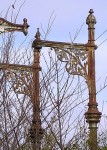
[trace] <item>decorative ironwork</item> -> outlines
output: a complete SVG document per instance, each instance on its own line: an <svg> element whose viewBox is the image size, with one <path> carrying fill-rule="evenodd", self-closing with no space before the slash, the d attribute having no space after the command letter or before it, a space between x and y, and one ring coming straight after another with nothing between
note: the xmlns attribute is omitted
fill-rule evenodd
<svg viewBox="0 0 107 150"><path fill-rule="evenodd" d="M15 31L19 31L23 32L25 36L27 35L28 31L27 30L29 26L27 23L27 19L25 17L23 20L23 24L22 25L20 24L15 24L8 21L3 18L0 18L0 35L2 33Z"/></svg>
<svg viewBox="0 0 107 150"><path fill-rule="evenodd" d="M32 89L31 91L32 87L32 72L25 71L19 70L15 70L9 69L4 73L6 73L6 77L7 79L12 85L14 92L18 94L25 94L29 96L30 98L32 94Z"/></svg>
<svg viewBox="0 0 107 150"><path fill-rule="evenodd" d="M94 25L96 24L96 20L92 9L90 9L89 14L86 20L86 24L88 25L88 40L87 44L83 44L73 43L74 44L64 42L46 41L40 39L40 33L38 28L37 33L35 39L32 45L34 49L34 53L33 76L33 82L35 83L33 89L33 96L34 94L33 101L33 118L31 132L32 138L35 134L37 138L33 138L33 141L34 145L33 149L36 150L40 149L41 145L40 141L40 132L39 132L41 128L40 115L40 110L39 89L39 73L40 69L39 62L40 55L39 55L41 47L50 47L55 50L56 53L59 60L66 63L65 67L68 73L71 74L75 75L79 75L83 77L88 81L89 97L88 110L85 114L86 122L90 123L89 124L90 133L89 137L90 145L89 143L90 150L96 150L98 149L97 138L97 125L99 121L100 123L101 114L98 110L97 105L96 98L96 94L95 73L95 52L96 46L94 42L95 41L94 36ZM25 88L32 83L31 76L30 72L28 72L22 69L18 73L16 69L16 71L12 71L8 70L7 72L7 76L10 80L11 77L14 82L14 88L18 93L22 92L29 95L28 89ZM19 30L21 29L15 28L14 27L10 29L6 28L8 29L3 28L2 30L11 31L15 30L13 29ZM27 21L24 23L26 27L27 25ZM3 24L3 20L1 20L1 24ZM6 21L7 24L10 25L9 22ZM18 88L19 86L21 89L20 91ZM37 131L37 134L34 133ZM21 25L22 28L24 29ZM22 84L24 83L25 85Z"/></svg>
<svg viewBox="0 0 107 150"><path fill-rule="evenodd" d="M88 52L87 50L77 49L72 49L74 48L68 49L60 49L56 47L57 48L51 48L54 49L56 54L57 54L58 59L62 62L66 62L66 63L65 67L68 73L74 75L79 75L83 77L87 80L88 76Z"/></svg>
<svg viewBox="0 0 107 150"><path fill-rule="evenodd" d="M96 19L94 15L93 16L94 11L91 9L90 8L89 14L86 20L86 24L88 25L88 41L86 44L70 43L63 42L47 41L41 41L43 47L51 47L51 49L54 49L56 53L58 58L61 62L65 62L66 64L65 66L68 73L71 74L75 75L79 75L85 78L88 86L89 93L89 97L88 110L85 114L86 122L90 123L89 124L90 133L89 138L90 144L89 146L90 150L96 150L98 149L97 144L97 125L100 121L101 116L101 112L98 111L96 99L96 90L95 71L95 50L97 47L95 44L95 40L94 35L95 37L94 31L95 27L94 27L96 23Z"/></svg>
<svg viewBox="0 0 107 150"><path fill-rule="evenodd" d="M6 77L8 81L12 84L13 90L16 92L14 93L21 94L25 94L31 97L32 93L31 94L32 90L31 91L32 87L32 68L31 66L23 65L15 64L11 64L1 63L0 65L0 69L5 70Z"/></svg>

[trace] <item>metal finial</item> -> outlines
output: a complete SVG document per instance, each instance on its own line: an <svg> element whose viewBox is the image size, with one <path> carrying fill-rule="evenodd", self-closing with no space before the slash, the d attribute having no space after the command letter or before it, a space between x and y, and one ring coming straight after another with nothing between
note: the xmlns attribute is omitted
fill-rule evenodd
<svg viewBox="0 0 107 150"><path fill-rule="evenodd" d="M23 25L29 25L27 23L27 19L25 17L23 20L23 23L24 21Z"/></svg>
<svg viewBox="0 0 107 150"><path fill-rule="evenodd" d="M87 18L86 20L86 24L91 25L97 24L96 23L96 19L94 15L92 14L94 13L93 9L90 9L89 13L90 13Z"/></svg>
<svg viewBox="0 0 107 150"><path fill-rule="evenodd" d="M33 48L37 49L41 49L42 47L41 38L40 40L40 35L41 35L39 31L39 28L37 28L37 31L35 37L36 39L33 41L32 46Z"/></svg>
<svg viewBox="0 0 107 150"><path fill-rule="evenodd" d="M25 36L29 33L28 32L27 30L29 26L27 22L27 19L25 17L23 20L23 24L24 28L23 32Z"/></svg>
<svg viewBox="0 0 107 150"><path fill-rule="evenodd" d="M37 40L38 38L40 41L40 35L39 28L37 28L36 36L35 36Z"/></svg>
<svg viewBox="0 0 107 150"><path fill-rule="evenodd" d="M89 13L91 14L94 13L93 9L90 9Z"/></svg>

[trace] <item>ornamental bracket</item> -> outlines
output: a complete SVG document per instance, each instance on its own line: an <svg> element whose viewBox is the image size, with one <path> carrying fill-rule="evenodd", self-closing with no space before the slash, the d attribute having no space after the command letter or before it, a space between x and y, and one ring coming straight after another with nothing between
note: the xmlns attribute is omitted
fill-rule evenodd
<svg viewBox="0 0 107 150"><path fill-rule="evenodd" d="M29 26L27 22L27 20L25 17L23 20L23 24L18 24L12 23L8 21L3 18L0 18L0 34L7 32L19 31L24 33L25 37L27 35L28 31L27 30Z"/></svg>

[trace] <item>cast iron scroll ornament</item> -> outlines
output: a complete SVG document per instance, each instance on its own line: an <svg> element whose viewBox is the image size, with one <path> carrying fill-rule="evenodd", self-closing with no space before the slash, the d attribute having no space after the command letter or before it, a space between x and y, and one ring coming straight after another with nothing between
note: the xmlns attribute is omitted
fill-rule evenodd
<svg viewBox="0 0 107 150"><path fill-rule="evenodd" d="M54 49L56 54L57 54L58 59L62 62L65 62L66 63L65 67L68 73L74 75L79 75L83 77L87 80L88 74L88 59L87 61L88 55L88 51L83 49L82 51L82 49L66 48L67 49L61 48L59 48L55 47L57 48L52 48L50 49Z"/></svg>
<svg viewBox="0 0 107 150"><path fill-rule="evenodd" d="M29 96L30 98L32 94L32 70L31 66L14 64L9 64L1 63L0 66L0 70L2 67L2 73L3 71L6 76L6 78L10 84L11 84L13 89L15 93L20 94L25 94Z"/></svg>
<svg viewBox="0 0 107 150"><path fill-rule="evenodd" d="M7 79L12 85L12 87L15 93L20 94L25 94L30 97L31 97L32 93L31 94L32 90L31 91L32 87L31 84L32 86L32 73L30 72L17 70L13 70L9 69L10 70L6 70L6 75Z"/></svg>

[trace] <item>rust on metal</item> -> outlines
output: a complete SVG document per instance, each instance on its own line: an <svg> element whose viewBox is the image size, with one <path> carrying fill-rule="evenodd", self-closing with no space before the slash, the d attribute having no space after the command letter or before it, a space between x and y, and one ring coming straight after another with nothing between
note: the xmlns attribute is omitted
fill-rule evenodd
<svg viewBox="0 0 107 150"><path fill-rule="evenodd" d="M57 55L59 60L66 63L65 67L66 67L67 72L70 74L76 75L80 75L86 79L86 82L88 87L89 93L89 97L88 110L85 114L86 122L89 123L90 137L89 135L90 145L90 150L96 150L98 149L97 138L97 125L100 121L101 116L101 112L99 112L97 107L98 105L96 101L96 89L95 70L95 50L97 47L95 44L95 40L94 35L95 37L94 31L95 27L94 27L96 23L96 19L94 15L93 16L94 11L91 9L90 8L89 14L86 20L86 24L88 25L88 41L86 44L70 43L63 42L47 41L42 41L41 39L41 43L43 47L51 47L51 49L54 49Z"/></svg>
<svg viewBox="0 0 107 150"><path fill-rule="evenodd" d="M0 35L1 33L10 32L19 31L24 33L25 37L27 35L28 31L27 30L29 26L27 22L27 20L25 17L23 20L23 24L16 24L8 21L3 18L0 18Z"/></svg>
<svg viewBox="0 0 107 150"><path fill-rule="evenodd" d="M76 49L74 48L78 49L81 49L86 50L87 45L85 44L76 43L64 42L50 41L41 40L42 47L49 47L56 48L60 48L67 49L65 48L69 49L73 49L71 48Z"/></svg>
<svg viewBox="0 0 107 150"><path fill-rule="evenodd" d="M34 50L34 61L32 66L33 72L33 92L32 96L33 110L33 118L31 127L30 132L30 136L32 140L33 148L33 150L41 150L41 140L43 136L44 132L44 130L41 125L41 117L40 102L40 84L39 80L40 76L39 73L41 69L40 64L40 50L42 47L41 48L40 35L39 29L38 27L37 32L35 38L37 38L33 41L32 46Z"/></svg>
<svg viewBox="0 0 107 150"><path fill-rule="evenodd" d="M89 147L90 145L90 150L95 150L95 149L97 150L98 149L97 138L97 125L100 121L101 115L101 111L100 113L97 107L98 105L96 99L96 88L95 71L95 51L96 47L95 42L95 36L94 38L95 34L94 31L95 27L94 27L96 23L96 19L94 15L93 16L94 11L91 9L89 12L89 14L86 20L86 24L88 25L88 43L87 43L89 47L87 48L89 48L88 61L88 82L89 98L88 109L86 113L85 112L86 122L90 123L89 124L90 133L89 138L90 136L89 140L90 144Z"/></svg>
<svg viewBox="0 0 107 150"><path fill-rule="evenodd" d="M27 65L13 64L4 63L0 63L0 69L9 70L7 69L16 70L24 71L31 72L32 70L32 66Z"/></svg>
<svg viewBox="0 0 107 150"><path fill-rule="evenodd" d="M86 20L86 24L88 25L88 42L84 44L78 43L56 42L58 41L45 41L40 39L40 34L39 29L38 27L37 32L35 38L35 39L32 44L32 46L34 50L34 61L32 66L25 66L21 65L16 67L16 65L8 64L9 69L29 70L28 71L32 70L32 83L33 91L31 99L32 99L33 107L33 116L32 125L30 131L30 135L32 139L33 145L33 150L40 150L41 148L41 139L43 136L44 130L42 129L41 120L40 100L39 93L40 86L39 77L39 73L41 69L40 64L40 49L43 47L49 47L54 50L57 55L59 60L63 62L65 62L65 66L68 73L70 74L77 75L81 75L87 82L87 84L89 92L89 98L88 109L86 113L85 114L86 121L89 125L90 135L89 134L90 146L90 150L96 150L98 149L97 140L97 125L100 121L101 116L101 112L99 112L97 107L98 105L96 99L96 90L95 69L95 50L97 47L95 44L95 30L96 19L94 15L93 16L94 11L90 8L89 14ZM13 28L9 30L8 27L7 29L3 28L3 32L5 30L10 31L16 29L23 31L22 29L25 29L22 27L28 28L27 22L26 19L23 25L17 25L15 26L7 21L5 22L5 20L1 19L0 22L2 26L4 21L7 27L7 25L13 26ZM1 64L1 68L7 68L7 64Z"/></svg>

